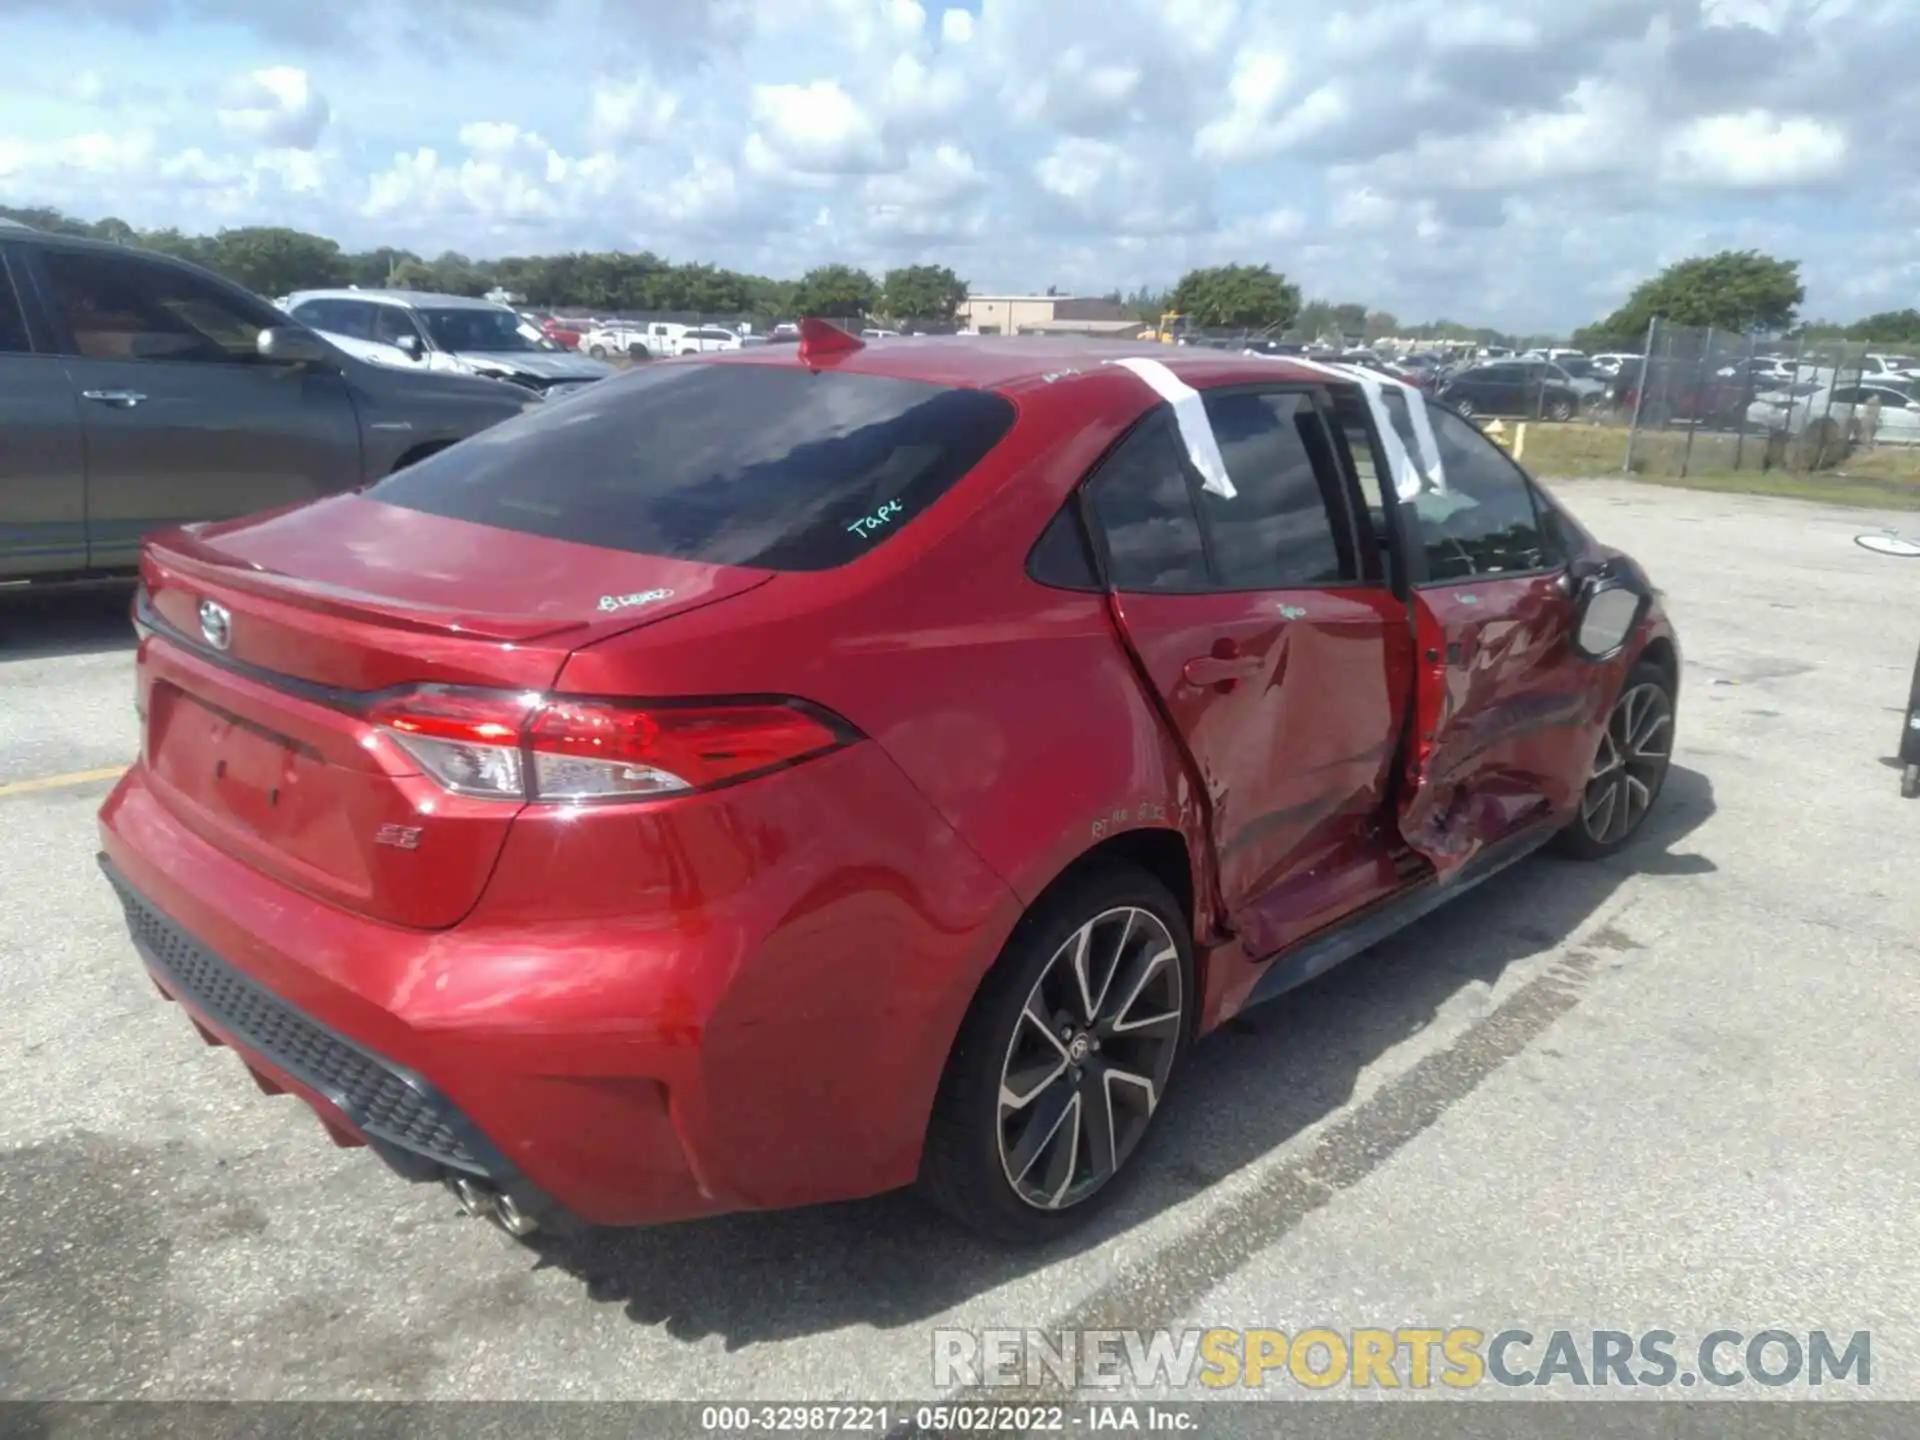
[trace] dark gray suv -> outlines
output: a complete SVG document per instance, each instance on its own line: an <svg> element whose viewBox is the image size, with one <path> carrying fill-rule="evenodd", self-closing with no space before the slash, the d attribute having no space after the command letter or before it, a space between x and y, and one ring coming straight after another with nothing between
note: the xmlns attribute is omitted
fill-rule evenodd
<svg viewBox="0 0 1920 1440"><path fill-rule="evenodd" d="M350 356L250 293L198 267L132 248L51 235L0 220L0 583L44 583L113 575L134 568L142 535L185 522L229 518L359 487L541 402L519 386L475 377L397 370Z"/></svg>

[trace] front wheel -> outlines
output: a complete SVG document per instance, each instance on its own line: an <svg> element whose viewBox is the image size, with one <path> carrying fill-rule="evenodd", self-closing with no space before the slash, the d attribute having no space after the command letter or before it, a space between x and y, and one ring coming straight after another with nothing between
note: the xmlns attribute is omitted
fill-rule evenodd
<svg viewBox="0 0 1920 1440"><path fill-rule="evenodd" d="M1634 668L1610 713L1573 822L1559 835L1559 848L1572 858L1603 859L1625 847L1636 835L1662 789L1670 767L1674 732L1674 704L1667 678L1658 667L1644 663Z"/></svg>
<svg viewBox="0 0 1920 1440"><path fill-rule="evenodd" d="M1574 418L1576 407L1573 401L1563 397L1554 399L1545 408L1545 418L1557 422L1566 422Z"/></svg>
<svg viewBox="0 0 1920 1440"><path fill-rule="evenodd" d="M1113 1189L1112 1181L1137 1150L1163 1098L1190 1031L1193 971L1187 921L1165 885L1132 866L1114 866L1069 883L1021 922L976 997L951 1054L927 1137L920 1178L922 1193L952 1217L993 1239L1021 1243L1045 1240L1083 1221Z"/></svg>
<svg viewBox="0 0 1920 1440"><path fill-rule="evenodd" d="M1476 407L1471 399L1460 397L1448 402L1453 411L1464 419L1472 420L1476 414Z"/></svg>
<svg viewBox="0 0 1920 1440"><path fill-rule="evenodd" d="M589 354L591 358L602 360L606 359L608 353L605 346L597 344L589 348Z"/></svg>
<svg viewBox="0 0 1920 1440"><path fill-rule="evenodd" d="M1902 771L1900 793L1903 798L1910 799L1920 798L1920 764L1907 764Z"/></svg>

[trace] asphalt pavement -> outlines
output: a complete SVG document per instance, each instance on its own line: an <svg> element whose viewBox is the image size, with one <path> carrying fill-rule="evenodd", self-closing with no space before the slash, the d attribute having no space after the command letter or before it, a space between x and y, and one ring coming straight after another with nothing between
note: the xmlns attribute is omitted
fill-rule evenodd
<svg viewBox="0 0 1920 1440"><path fill-rule="evenodd" d="M866 1399L933 1396L933 1330L1472 1326L1483 1331L1871 1332L1873 1397L1920 1399L1920 1254L1907 1223L1920 1209L1920 1150L1916 1150L1920 803L1900 801L1892 756L1920 629L1920 567L1859 550L1850 537L1892 518L1786 502L1584 480L1557 487L1585 522L1639 556L1666 592L1686 650L1675 770L1641 845L1602 866L1537 858L1198 1047L1127 1192L1090 1232L1040 1252L1002 1253L960 1234L908 1196L527 1246L460 1214L446 1193L396 1179L364 1151L337 1150L297 1100L261 1096L231 1053L207 1047L142 974L94 861L94 810L137 744L124 594L0 599L0 1147L0 1399Z"/></svg>

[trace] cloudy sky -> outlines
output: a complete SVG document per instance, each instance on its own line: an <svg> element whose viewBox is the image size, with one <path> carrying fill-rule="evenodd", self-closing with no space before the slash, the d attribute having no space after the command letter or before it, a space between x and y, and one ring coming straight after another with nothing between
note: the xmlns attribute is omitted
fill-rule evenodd
<svg viewBox="0 0 1920 1440"><path fill-rule="evenodd" d="M326 0L0 0L0 203L51 204L79 215L195 229L280 222L331 234L353 249L385 243L486 255L567 248L641 248L783 276L832 258L877 268L927 259L952 265L977 290L1103 290L1172 282L1188 266L1232 260L1271 263L1317 297L1363 300L1411 320L1447 317L1528 329L1568 328L1603 313L1660 264L1711 249L1754 246L1802 260L1812 313L1839 319L1920 302L1920 0Z"/></svg>

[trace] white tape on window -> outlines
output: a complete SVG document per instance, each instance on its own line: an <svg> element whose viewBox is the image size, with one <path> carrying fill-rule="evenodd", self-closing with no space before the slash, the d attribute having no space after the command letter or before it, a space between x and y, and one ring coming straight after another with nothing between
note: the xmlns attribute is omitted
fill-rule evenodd
<svg viewBox="0 0 1920 1440"><path fill-rule="evenodd" d="M1336 378L1353 381L1361 387L1388 455L1389 466L1394 476L1397 497L1410 502L1428 487L1441 494L1446 493L1446 477L1426 411L1424 397L1417 388L1361 367L1319 363L1299 357L1275 355L1275 359ZM1392 385L1404 394L1416 444L1421 451L1421 466L1417 469L1403 442L1385 398L1384 386Z"/></svg>
<svg viewBox="0 0 1920 1440"><path fill-rule="evenodd" d="M1107 362L1128 370L1140 378L1171 406L1188 456L1202 478L1203 488L1224 498L1233 499L1238 494L1228 474L1200 392L1187 385L1160 361L1142 358L1127 358Z"/></svg>

